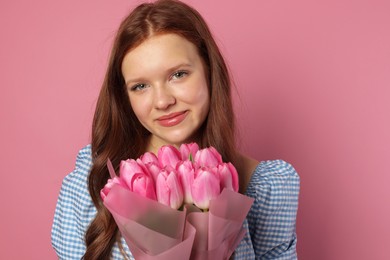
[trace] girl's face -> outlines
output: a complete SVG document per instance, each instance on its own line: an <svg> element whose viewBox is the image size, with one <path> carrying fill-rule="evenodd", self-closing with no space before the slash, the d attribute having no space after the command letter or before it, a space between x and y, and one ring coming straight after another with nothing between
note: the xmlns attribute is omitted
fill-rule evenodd
<svg viewBox="0 0 390 260"><path fill-rule="evenodd" d="M122 65L122 72L127 88L128 94L133 111L143 126L151 133L151 137L148 150L156 150L161 146L167 144L179 145L184 142L190 142L208 115L210 100L206 76L202 60L197 51L196 46L177 34L163 34L151 37L125 55Z"/></svg>

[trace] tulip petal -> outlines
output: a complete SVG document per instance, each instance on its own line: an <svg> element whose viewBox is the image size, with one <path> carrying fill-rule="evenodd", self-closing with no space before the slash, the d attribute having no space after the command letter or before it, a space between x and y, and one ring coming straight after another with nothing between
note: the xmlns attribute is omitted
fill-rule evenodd
<svg viewBox="0 0 390 260"><path fill-rule="evenodd" d="M154 181L158 180L157 179L158 174L160 173L161 169L158 164L153 163L150 163L146 164L146 167L153 178Z"/></svg>
<svg viewBox="0 0 390 260"><path fill-rule="evenodd" d="M169 189L167 184L166 181L167 172L165 171L161 171L156 180L156 193L158 202L159 202L165 205L169 206Z"/></svg>
<svg viewBox="0 0 390 260"><path fill-rule="evenodd" d="M118 177L115 176L114 178L108 180L102 190L101 188L100 194L103 201L105 201L104 200L114 185L119 185L127 189L128 189L127 185Z"/></svg>
<svg viewBox="0 0 390 260"><path fill-rule="evenodd" d="M158 159L156 155L154 153L150 152L147 152L143 154L140 158L142 162L146 165L146 164L151 163L158 164Z"/></svg>
<svg viewBox="0 0 390 260"><path fill-rule="evenodd" d="M178 209L182 205L183 201L183 192L178 179L174 171L169 172L163 169L157 177L156 185L157 200L161 203L171 207L171 208Z"/></svg>
<svg viewBox="0 0 390 260"><path fill-rule="evenodd" d="M229 162L228 165L228 167L232 175L232 186L234 191L237 192L238 192L239 188L239 178L238 173L236 169L233 164Z"/></svg>
<svg viewBox="0 0 390 260"><path fill-rule="evenodd" d="M161 168L168 166L168 165L173 168L176 168L177 163L180 161L181 155L178 149L175 147L171 145L164 145L166 146L162 146L158 151L158 158L159 164Z"/></svg>
<svg viewBox="0 0 390 260"><path fill-rule="evenodd" d="M141 167L138 165L136 161L132 159L127 159L129 160L122 160L120 164L120 171L119 169L120 174L120 178L125 182L129 189L131 189L132 183L133 175L137 173L141 173L143 172Z"/></svg>
<svg viewBox="0 0 390 260"><path fill-rule="evenodd" d="M203 167L212 167L217 166L223 162L222 159L222 157L214 147L208 147L210 148L205 148L200 150L196 153L194 161Z"/></svg>
<svg viewBox="0 0 390 260"><path fill-rule="evenodd" d="M146 168L143 164L141 160L138 159L138 162L132 159L129 159L125 161L121 161L120 168L120 178L126 185L130 190L154 200L156 200L156 198L153 178Z"/></svg>
<svg viewBox="0 0 390 260"><path fill-rule="evenodd" d="M208 209L210 200L216 198L220 193L220 182L217 176L213 174L211 170L202 168L197 171L192 187L192 193L194 204L198 207L202 209Z"/></svg>
<svg viewBox="0 0 390 260"><path fill-rule="evenodd" d="M234 166L230 163L224 163L220 165L219 164L218 169L219 176L221 183L221 189L222 191L224 187L225 188L238 192L238 174Z"/></svg>
<svg viewBox="0 0 390 260"><path fill-rule="evenodd" d="M184 162L184 160L189 160L191 157L192 159L194 158L196 153L198 152L199 148L198 144L196 143L190 143L188 144L182 144L180 147L181 158Z"/></svg>
<svg viewBox="0 0 390 260"><path fill-rule="evenodd" d="M167 184L170 189L170 206L175 209L179 209L183 202L183 192L178 179L175 173L171 171L167 178Z"/></svg>
<svg viewBox="0 0 390 260"><path fill-rule="evenodd" d="M184 203L191 204L193 204L192 191L191 191L194 179L194 176L195 172L194 167L191 161L187 160L179 163L177 169L178 176L181 186L183 190L184 198Z"/></svg>
<svg viewBox="0 0 390 260"><path fill-rule="evenodd" d="M156 197L155 193L153 179L152 181L151 177L144 174L135 174L134 176L133 174L132 187L132 191L145 197L149 198L156 201Z"/></svg>

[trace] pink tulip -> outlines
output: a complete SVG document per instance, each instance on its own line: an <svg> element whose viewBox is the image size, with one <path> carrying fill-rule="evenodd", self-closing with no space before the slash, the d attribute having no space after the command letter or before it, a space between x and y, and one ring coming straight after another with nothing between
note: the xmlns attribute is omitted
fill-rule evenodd
<svg viewBox="0 0 390 260"><path fill-rule="evenodd" d="M199 147L197 143L190 143L188 144L182 144L180 147L181 158L184 162L184 160L189 160L191 156L192 160L193 160L195 156L199 149Z"/></svg>
<svg viewBox="0 0 390 260"><path fill-rule="evenodd" d="M209 203L211 199L215 199L220 193L220 181L217 175L213 173L211 169L207 168L199 168L196 172L194 181L192 187L192 196L195 204L198 208L203 209L209 209Z"/></svg>
<svg viewBox="0 0 390 260"><path fill-rule="evenodd" d="M136 160L137 164L141 167L143 171L149 173L149 174L153 179L154 183L156 180L157 176L161 170L161 169L158 164L158 161L153 161L147 162L147 160L144 160L148 163L144 163L140 158ZM155 157L156 159L158 158L156 157Z"/></svg>
<svg viewBox="0 0 390 260"><path fill-rule="evenodd" d="M113 179L108 179L107 183L106 184L100 192L101 197L103 201L104 201L108 194L111 190L113 186L117 184L117 185L121 185L123 187L128 188L126 184L118 177L114 177Z"/></svg>
<svg viewBox="0 0 390 260"><path fill-rule="evenodd" d="M239 187L238 180L238 174L235 167L230 163L225 163L218 165L218 168L217 168L219 175L221 187L222 191L224 187L225 188L238 192Z"/></svg>
<svg viewBox="0 0 390 260"><path fill-rule="evenodd" d="M194 177L195 171L194 166L192 162L188 160L180 162L177 166L177 171L179 180L182 188L183 188L184 198L184 203L193 204L192 190L192 186L194 181Z"/></svg>
<svg viewBox="0 0 390 260"><path fill-rule="evenodd" d="M206 166L209 167L213 167L217 166L223 162L222 159L222 157L214 147L208 147L210 148L205 148L200 150L196 153L194 161L200 165L202 167Z"/></svg>
<svg viewBox="0 0 390 260"><path fill-rule="evenodd" d="M170 166L173 168L176 168L177 163L180 161L181 155L178 149L175 147L171 145L164 145L166 146L162 146L158 151L158 159L160 167L163 168L169 165Z"/></svg>
<svg viewBox="0 0 390 260"><path fill-rule="evenodd" d="M173 171L168 171L164 169L160 173L157 177L156 185L157 199L160 203L167 205L174 209L179 209L183 202L183 191L175 172Z"/></svg>
<svg viewBox="0 0 390 260"><path fill-rule="evenodd" d="M133 159L128 159L126 160L122 160L120 163L119 175L122 180L127 184L129 189L131 189L132 183L133 175L137 173L143 173L144 171L138 163Z"/></svg>
<svg viewBox="0 0 390 260"><path fill-rule="evenodd" d="M158 164L150 162L150 163L145 164L146 167L149 172L153 178L154 181L158 180L157 179L158 174L160 173L161 169Z"/></svg>
<svg viewBox="0 0 390 260"><path fill-rule="evenodd" d="M138 163L134 159L129 159L125 161L121 161L120 166L120 177L124 182L130 190L143 196L151 199L156 201L156 195L155 191L153 178L143 165Z"/></svg>
<svg viewBox="0 0 390 260"><path fill-rule="evenodd" d="M149 152L147 152L143 154L140 158L142 162L146 165L146 164L151 163L158 164L158 160L157 156L153 153Z"/></svg>

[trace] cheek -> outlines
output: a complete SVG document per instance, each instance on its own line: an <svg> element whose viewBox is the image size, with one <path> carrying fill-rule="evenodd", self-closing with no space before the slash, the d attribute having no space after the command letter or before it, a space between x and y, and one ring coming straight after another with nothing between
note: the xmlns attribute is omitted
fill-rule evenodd
<svg viewBox="0 0 390 260"><path fill-rule="evenodd" d="M199 90L199 86L197 91L193 93L192 97L189 101L195 110L193 111L197 113L198 120L203 121L207 116L209 112L210 106L210 99L207 86L203 87Z"/></svg>
<svg viewBox="0 0 390 260"><path fill-rule="evenodd" d="M194 105L200 105L198 106L207 105L208 107L209 99L209 92L207 84L205 80L201 77L191 83L187 88L183 89L182 98L188 103Z"/></svg>
<svg viewBox="0 0 390 260"><path fill-rule="evenodd" d="M148 113L148 106L147 102L144 102L144 100L137 97L129 97L130 104L134 113L140 122L144 122L147 117Z"/></svg>
<svg viewBox="0 0 390 260"><path fill-rule="evenodd" d="M201 113L204 119L208 114L210 109L210 99L208 94L203 97L203 101L201 105Z"/></svg>
<svg viewBox="0 0 390 260"><path fill-rule="evenodd" d="M198 93L196 103L200 106L202 111L207 113L209 110L210 99L209 92L207 85L203 85L201 89Z"/></svg>

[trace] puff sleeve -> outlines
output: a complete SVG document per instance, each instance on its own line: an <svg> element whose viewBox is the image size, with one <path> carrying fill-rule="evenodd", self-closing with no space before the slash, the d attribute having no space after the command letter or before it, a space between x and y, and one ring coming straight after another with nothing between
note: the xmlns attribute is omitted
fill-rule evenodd
<svg viewBox="0 0 390 260"><path fill-rule="evenodd" d="M280 160L261 162L255 170L251 178L251 180L247 188L246 195L255 199L254 203L247 217L250 235L255 253L256 259L297 259L296 248L296 218L300 185L300 180L298 174L292 166L284 161Z"/></svg>
<svg viewBox="0 0 390 260"><path fill-rule="evenodd" d="M52 245L60 259L81 259L85 252L84 234L91 220L96 215L96 210L88 192L87 181L88 176L92 163L90 152L90 147L86 147L79 151L76 162L75 169L63 179L62 185L57 202L53 221L51 239L52 237Z"/></svg>

